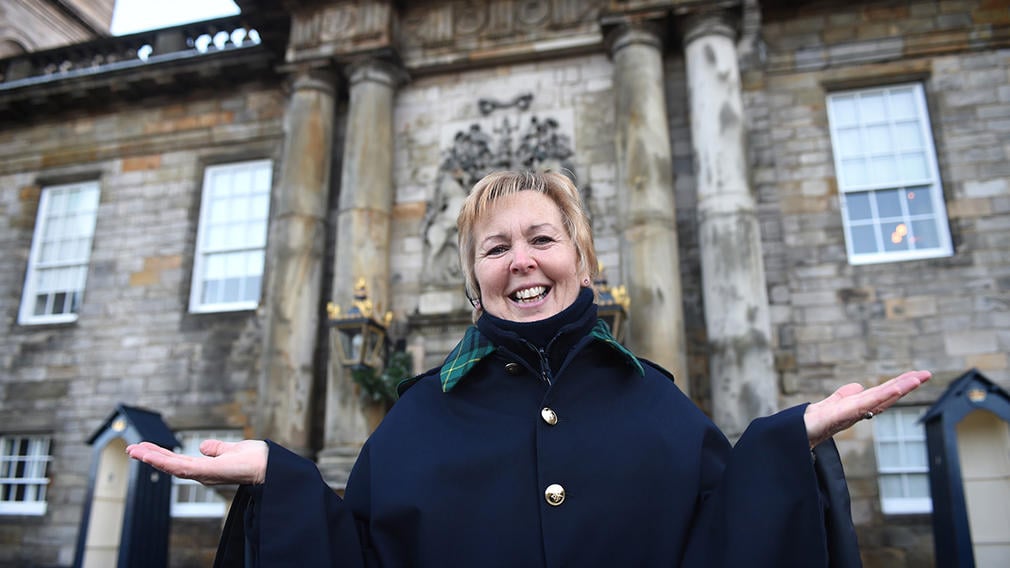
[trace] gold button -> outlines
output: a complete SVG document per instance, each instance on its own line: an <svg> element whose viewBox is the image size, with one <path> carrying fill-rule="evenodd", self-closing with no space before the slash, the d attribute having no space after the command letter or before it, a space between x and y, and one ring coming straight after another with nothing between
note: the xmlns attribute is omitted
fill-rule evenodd
<svg viewBox="0 0 1010 568"><path fill-rule="evenodd" d="M552 484L545 490L545 498L548 504L552 506L559 506L565 501L565 492L563 487L558 484Z"/></svg>
<svg viewBox="0 0 1010 568"><path fill-rule="evenodd" d="M557 424L558 420L558 416L553 410L548 407L544 407L541 411L541 415L543 420L548 424L553 426Z"/></svg>
<svg viewBox="0 0 1010 568"><path fill-rule="evenodd" d="M522 371L522 367L518 363L510 362L505 364L505 369L507 373L514 376L520 374Z"/></svg>

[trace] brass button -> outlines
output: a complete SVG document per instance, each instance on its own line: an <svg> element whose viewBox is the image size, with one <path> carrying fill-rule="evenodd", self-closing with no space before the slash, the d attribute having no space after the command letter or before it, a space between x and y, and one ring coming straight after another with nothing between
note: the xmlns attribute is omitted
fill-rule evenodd
<svg viewBox="0 0 1010 568"><path fill-rule="evenodd" d="M544 407L541 411L541 416L544 421L549 425L556 425L558 421L558 416L552 409L548 407Z"/></svg>
<svg viewBox="0 0 1010 568"><path fill-rule="evenodd" d="M550 484L545 491L545 498L547 503L552 506L559 506L565 501L565 492L563 487L558 484Z"/></svg>
<svg viewBox="0 0 1010 568"><path fill-rule="evenodd" d="M522 366L514 362L510 362L505 364L505 369L508 374L514 376L520 374L522 371Z"/></svg>

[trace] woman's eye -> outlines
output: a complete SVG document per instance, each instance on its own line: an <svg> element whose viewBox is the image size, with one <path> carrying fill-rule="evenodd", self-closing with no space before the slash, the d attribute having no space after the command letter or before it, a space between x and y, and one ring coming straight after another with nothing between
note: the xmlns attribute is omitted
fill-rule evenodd
<svg viewBox="0 0 1010 568"><path fill-rule="evenodd" d="M553 243L554 239L548 236L537 236L532 239L533 245L543 245Z"/></svg>
<svg viewBox="0 0 1010 568"><path fill-rule="evenodd" d="M508 249L503 245L497 245L487 250L485 253L486 256L496 256L504 253Z"/></svg>

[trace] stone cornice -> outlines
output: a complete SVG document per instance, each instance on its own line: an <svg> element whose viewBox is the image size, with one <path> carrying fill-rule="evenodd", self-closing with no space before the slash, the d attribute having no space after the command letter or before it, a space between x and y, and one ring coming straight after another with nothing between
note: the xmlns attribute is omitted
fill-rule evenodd
<svg viewBox="0 0 1010 568"><path fill-rule="evenodd" d="M65 111L109 106L112 101L137 101L147 97L163 96L260 80L276 81L276 54L256 38L255 31L238 16L111 38L106 38L55 49L24 54L0 61L0 121L26 121L43 112L48 116Z"/></svg>

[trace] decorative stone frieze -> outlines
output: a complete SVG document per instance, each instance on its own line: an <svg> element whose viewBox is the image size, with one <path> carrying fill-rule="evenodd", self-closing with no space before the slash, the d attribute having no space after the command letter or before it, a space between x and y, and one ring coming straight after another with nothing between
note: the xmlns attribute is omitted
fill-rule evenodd
<svg viewBox="0 0 1010 568"><path fill-rule="evenodd" d="M299 60L305 57L334 56L354 54L388 48L393 44L394 12L390 1L361 0L350 2L342 2L323 6L316 10L293 14L288 60Z"/></svg>

